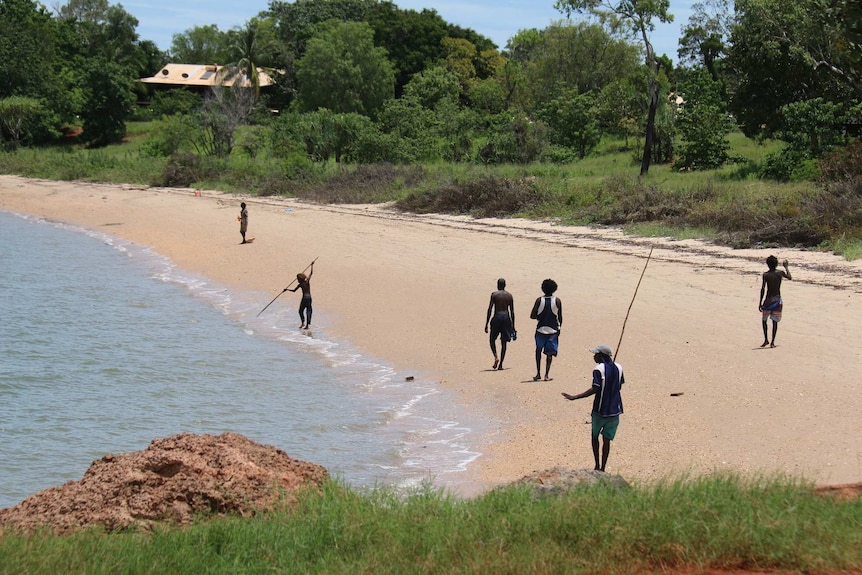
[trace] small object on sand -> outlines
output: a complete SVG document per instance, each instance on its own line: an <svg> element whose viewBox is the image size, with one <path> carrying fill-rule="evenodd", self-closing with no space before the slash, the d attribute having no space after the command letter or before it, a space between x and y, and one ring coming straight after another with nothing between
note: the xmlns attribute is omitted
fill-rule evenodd
<svg viewBox="0 0 862 575"><path fill-rule="evenodd" d="M674 397L681 396L685 393L683 392L672 392L674 393L670 393L670 396Z"/></svg>
<svg viewBox="0 0 862 575"><path fill-rule="evenodd" d="M200 189L196 190L195 189L194 196L197 197L201 197L202 195L202 193Z"/></svg>
<svg viewBox="0 0 862 575"><path fill-rule="evenodd" d="M405 379L405 381L412 381L414 380L414 376L407 376Z"/></svg>

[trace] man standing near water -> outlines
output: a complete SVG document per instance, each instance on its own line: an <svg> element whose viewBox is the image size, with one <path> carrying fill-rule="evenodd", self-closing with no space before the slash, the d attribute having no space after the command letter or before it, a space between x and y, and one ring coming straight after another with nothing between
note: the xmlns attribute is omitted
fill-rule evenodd
<svg viewBox="0 0 862 575"><path fill-rule="evenodd" d="M781 319L783 308L783 302L780 291L782 279L792 280L786 258L782 263L784 270L777 270L778 260L774 255L770 255L766 260L769 270L763 273L759 299L759 309L762 314L762 327L764 340L760 347L770 345L771 349L775 347L775 341L778 325ZM772 322L772 337L770 342L768 336L768 329L767 322L770 318Z"/></svg>
<svg viewBox="0 0 862 575"><path fill-rule="evenodd" d="M246 239L246 234L248 227L248 211L246 207L246 203L242 202L241 205L241 211L238 219L240 222L240 231L242 238L241 244L245 244L248 243Z"/></svg>
<svg viewBox="0 0 862 575"><path fill-rule="evenodd" d="M502 370L507 350L507 343L516 338L515 319L512 294L505 290L506 280L500 277L497 281L497 291L492 292L486 316L485 333L489 333L489 321L490 323L490 345L494 358L492 369ZM496 340L499 336L501 343L501 348L499 360L497 355ZM492 319L492 311L494 314Z"/></svg>
<svg viewBox="0 0 862 575"><path fill-rule="evenodd" d="M312 299L310 287L310 280L313 274L313 269L314 262L312 262L308 276L303 273L299 273L296 277L298 285L289 291L294 292L300 289L303 290L298 312L301 319L300 329L310 328L312 313Z"/></svg>
<svg viewBox="0 0 862 575"><path fill-rule="evenodd" d="M562 396L568 400L575 400L595 395L591 416L592 421L591 434L591 440L595 463L595 470L604 472L609 454L611 442L615 436L619 421L619 415L623 413L623 408L621 396L621 387L625 381L622 367L613 361L611 347L603 344L590 350L594 355L595 366L592 373L592 384L589 390L576 395L569 395L563 391ZM601 454L601 462L599 456L599 434L603 439Z"/></svg>

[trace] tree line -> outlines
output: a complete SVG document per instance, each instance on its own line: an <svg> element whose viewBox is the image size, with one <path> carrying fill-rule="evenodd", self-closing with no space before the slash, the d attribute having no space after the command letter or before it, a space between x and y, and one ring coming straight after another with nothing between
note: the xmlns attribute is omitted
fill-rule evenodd
<svg viewBox="0 0 862 575"><path fill-rule="evenodd" d="M619 138L640 163L642 174L657 162L683 170L714 169L734 160L726 136L735 129L754 139L783 139L787 146L765 162L760 176L783 180L806 176L813 160L862 136L862 9L858 0L713 0L695 4L690 20L682 26L676 65L668 55L654 53L651 36L656 23L673 21L668 0L556 0L562 18L543 29L519 29L502 48L473 30L448 23L432 9L406 10L382 0L271 0L268 9L230 31L201 25L176 34L166 53L136 34L137 20L121 6L102 0L73 0L51 11L34 0L0 0L0 132L5 149L58 142L64 131L82 129L81 140L94 147L122 140L128 120L146 118L159 120L148 152L167 156L190 146L201 156L227 157L235 150L238 130L248 123L263 127L258 140L242 144L251 153L264 148L274 156L314 162L413 163L436 161L494 163L572 162L593 153L602 137ZM149 93L137 79L153 75L167 62L224 65L228 73L242 72L255 82L262 69L277 81L271 88L216 88L202 95L179 89Z"/></svg>

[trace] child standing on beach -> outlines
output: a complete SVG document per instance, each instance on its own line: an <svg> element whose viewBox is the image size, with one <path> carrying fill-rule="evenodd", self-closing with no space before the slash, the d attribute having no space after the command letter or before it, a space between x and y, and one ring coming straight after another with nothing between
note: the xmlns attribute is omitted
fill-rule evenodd
<svg viewBox="0 0 862 575"><path fill-rule="evenodd" d="M240 214L237 219L240 221L240 231L242 238L242 244L248 243L246 239L246 234L248 227L248 211L246 207L246 203L242 202L241 205L241 210Z"/></svg>

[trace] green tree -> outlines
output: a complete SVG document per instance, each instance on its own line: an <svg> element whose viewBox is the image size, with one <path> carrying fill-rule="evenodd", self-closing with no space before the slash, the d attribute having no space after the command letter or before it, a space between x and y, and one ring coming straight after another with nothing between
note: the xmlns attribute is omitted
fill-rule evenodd
<svg viewBox="0 0 862 575"><path fill-rule="evenodd" d="M598 93L614 80L634 73L640 66L639 61L640 57L637 47L613 37L599 26L580 23L575 25L565 24L554 24L539 33L540 42L534 45L530 51L521 55L525 80L523 85L527 92L527 99L537 108L554 99L563 91L574 89L581 93L593 92Z"/></svg>
<svg viewBox="0 0 862 575"><path fill-rule="evenodd" d="M401 96L404 87L414 75L420 72L430 65L439 62L445 56L441 42L448 34L448 26L444 19L434 10L424 9L420 12L400 9L391 2L378 2L371 10L366 20L374 31L374 44L387 50L388 56L396 71L396 95Z"/></svg>
<svg viewBox="0 0 862 575"><path fill-rule="evenodd" d="M823 63L833 59L835 22L826 25L823 21L831 16L820 12L821 4L815 0L801 0L791 3L784 0L736 0L736 17L731 34L731 47L728 60L733 79L730 107L745 134L751 137L758 135L771 136L782 124L781 108L790 103L818 98L834 102L846 101L855 97L851 85Z"/></svg>
<svg viewBox="0 0 862 575"><path fill-rule="evenodd" d="M527 164L540 160L544 155L548 148L547 126L541 121L534 121L523 115L513 117L511 113L504 112L491 118L489 124L489 135L488 142L478 150L477 161L483 164L514 163L519 164Z"/></svg>
<svg viewBox="0 0 862 575"><path fill-rule="evenodd" d="M196 26L186 30L182 33L173 35L171 47L169 51L171 61L179 63L196 64L224 64L232 61L230 46L230 37L228 33L220 30L216 24Z"/></svg>
<svg viewBox="0 0 862 575"><path fill-rule="evenodd" d="M395 75L394 70L386 55L385 50L374 46L373 32L368 24L333 20L322 29L320 34L309 40L306 53L297 64L297 73L300 105L303 110L310 111L325 108L337 113L347 113L354 112L374 118L387 100L393 98Z"/></svg>
<svg viewBox="0 0 862 575"><path fill-rule="evenodd" d="M439 158L438 137L440 126L440 121L436 112L422 105L416 97L405 96L401 98L387 100L379 114L378 123L382 132L390 136L398 149L391 150L394 155L388 160L395 162L413 162L431 160Z"/></svg>
<svg viewBox="0 0 862 575"><path fill-rule="evenodd" d="M399 9L393 2L384 0L301 0L289 1L275 0L270 3L270 12L276 21L280 40L290 51L294 62L304 57L308 41L319 32L321 25L332 18L345 22L367 22L374 32L374 45L386 50L396 72L395 94L400 96L403 88L413 75L430 65L438 64L446 55L440 41L447 37L464 39L476 46L478 52L495 49L493 42L469 29L465 29L449 24L433 9L424 9L420 11Z"/></svg>
<svg viewBox="0 0 862 575"><path fill-rule="evenodd" d="M257 98L260 94L260 72L263 71L274 78L278 72L269 64L274 60L275 46L275 38L272 28L272 23L258 18L251 18L243 27L232 30L230 36L229 52L233 59L221 69L219 73L223 82L243 88L247 80Z"/></svg>
<svg viewBox="0 0 862 575"><path fill-rule="evenodd" d="M625 147L629 148L629 137L638 132L637 128L645 117L648 103L645 97L645 82L641 82L641 76L634 75L615 80L606 86L597 97L596 107L600 128L607 133L622 135L625 139Z"/></svg>
<svg viewBox="0 0 862 575"><path fill-rule="evenodd" d="M57 24L42 5L31 0L1 0L0 5L0 98L16 95L35 97L42 97L52 90L51 83L55 81L56 63L60 57L56 40L59 32Z"/></svg>
<svg viewBox="0 0 862 575"><path fill-rule="evenodd" d="M680 59L680 63L692 67L703 66L708 70L714 80L718 80L720 75L721 61L727 53L732 21L729 5L729 0L708 0L704 2L699 2L692 5L693 13L690 17L687 25L683 27L683 35L679 41L678 55Z"/></svg>
<svg viewBox="0 0 862 575"><path fill-rule="evenodd" d="M20 145L30 143L39 144L50 140L58 136L56 129L57 119L54 113L46 107L42 101L35 98L16 96L0 99L0 141L4 142L6 147L14 149Z"/></svg>
<svg viewBox="0 0 862 575"><path fill-rule="evenodd" d="M128 68L130 77L140 77L154 72L163 62L164 56L158 53L158 62L153 63L155 45L151 42L141 42L137 32L138 20L123 8L121 4L111 5L105 0L69 0L67 4L60 7L58 11L60 19L68 22L75 28L79 42L78 55L85 58L102 58Z"/></svg>
<svg viewBox="0 0 862 575"><path fill-rule="evenodd" d="M80 114L83 125L82 137L92 145L97 147L120 141L125 134L126 120L129 116L136 100L132 81L125 68L113 62L95 58L88 61L81 77L84 102Z"/></svg>
<svg viewBox="0 0 862 575"><path fill-rule="evenodd" d="M680 88L680 94L684 101L677 112L676 127L683 142L674 167L696 170L716 169L728 161L730 144L726 137L734 127L733 121L726 111L726 107L722 97L722 84L713 79L711 74L704 66L693 71Z"/></svg>
<svg viewBox="0 0 862 575"><path fill-rule="evenodd" d="M845 107L841 104L828 102L819 97L811 100L790 103L782 107L783 122L781 127L776 134L778 138L786 142L791 149L804 152L808 158L817 158L834 147L845 143L846 137L842 131L845 121Z"/></svg>
<svg viewBox="0 0 862 575"><path fill-rule="evenodd" d="M404 88L404 97L414 99L422 106L430 110L435 109L439 102L446 100L457 101L460 89L458 76L442 66L435 66L426 69L416 74Z"/></svg>
<svg viewBox="0 0 862 575"><path fill-rule="evenodd" d="M649 105L645 132L644 147L640 173L644 174L648 172L653 156L652 148L656 137L655 128L657 111L659 104L659 64L650 39L650 33L654 30L655 20L665 23L671 22L674 16L669 13L669 0L557 0L555 6L566 13L579 12L588 12L597 16L613 31L624 31L639 38L644 49L646 65L650 72L648 87L648 97Z"/></svg>
<svg viewBox="0 0 862 575"><path fill-rule="evenodd" d="M567 147L575 151L579 158L583 158L587 155L596 147L600 140L600 135L596 113L596 101L593 93L579 94L576 88L570 88L546 104L539 113L539 117L550 127L550 139L555 144Z"/></svg>

